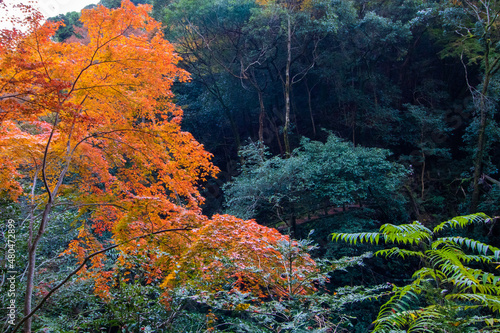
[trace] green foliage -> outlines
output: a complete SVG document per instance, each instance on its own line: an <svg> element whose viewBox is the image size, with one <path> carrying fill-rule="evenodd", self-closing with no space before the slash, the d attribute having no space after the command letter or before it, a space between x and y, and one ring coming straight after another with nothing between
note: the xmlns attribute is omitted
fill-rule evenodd
<svg viewBox="0 0 500 333"><path fill-rule="evenodd" d="M483 202L481 202L478 208L479 210L484 212L492 216L499 215L500 211L499 212L500 202L500 184L494 184L486 194Z"/></svg>
<svg viewBox="0 0 500 333"><path fill-rule="evenodd" d="M406 200L398 194L407 172L401 165L388 161L389 151L375 148L355 147L331 134L325 143L303 139L300 148L296 149L288 159L279 156L271 157L257 143L252 143L241 150L240 155L244 161L241 174L224 187L228 212L244 218L261 217L264 212L275 211L275 215L265 217L274 221L294 215L300 216L327 206L339 207L360 202L383 209L387 206L400 209Z"/></svg>
<svg viewBox="0 0 500 333"><path fill-rule="evenodd" d="M98 3L108 8L117 8L121 6L121 4L122 0L102 0ZM148 4L152 1L148 0L130 0L134 5L143 4Z"/></svg>
<svg viewBox="0 0 500 333"><path fill-rule="evenodd" d="M99 332L103 330L121 332L167 332L167 327L176 315L176 304L172 304L170 311L164 305L160 296L162 292L156 285L147 285L136 280L118 282L116 287L112 291L112 297L106 303L93 294L93 284L88 281L75 280L70 283L53 297L45 310L39 314L40 321L38 325L43 332Z"/></svg>
<svg viewBox="0 0 500 333"><path fill-rule="evenodd" d="M439 14L442 18L446 34L449 42L441 53L441 56L457 56L466 55L470 64L476 64L485 65L484 61L485 57L490 57L490 61L498 58L498 46L500 41L498 37L499 26L497 20L496 13L498 10L498 3L466 2L462 3L450 4L442 8ZM482 53L487 50L486 54ZM496 62L493 66L497 66Z"/></svg>
<svg viewBox="0 0 500 333"><path fill-rule="evenodd" d="M58 42L62 42L71 37L74 33L74 26L82 27L82 23L79 21L80 17L80 13L76 12L69 12L65 14L60 14L56 16L48 19L51 21L57 22L62 21L64 24L64 26L60 26L56 33L54 37Z"/></svg>
<svg viewBox="0 0 500 333"><path fill-rule="evenodd" d="M436 156L449 157L449 150L438 146L436 142L433 140L433 136L445 136L450 130L445 120L445 114L442 110L438 110L422 105L412 105L408 104L404 106L407 108L403 119L405 123L412 123L416 126L407 129L407 132L403 133L402 132L404 140L416 146L427 156ZM422 96L422 98L443 99L441 96L435 96L431 93L427 92L428 96ZM425 87L430 90L437 88L435 87Z"/></svg>
<svg viewBox="0 0 500 333"><path fill-rule="evenodd" d="M0 252L0 260L2 264L0 268L0 301L4 304L9 304L11 299L15 299L16 309L16 320L22 317L24 291L26 284L26 268L28 259L27 246L29 235L29 212L30 208L26 200L18 203L1 200L0 205L0 232L3 243ZM74 267L75 262L67 257L60 257L59 254L67 248L69 241L76 237L75 221L78 217L74 209L68 209L63 203L55 209L53 218L54 224L46 230L47 237L40 241L44 248L37 254L40 263L37 267L37 277L35 281L35 289L34 302L38 302L57 282L62 280ZM79 323L79 310L82 304L87 304L88 299L93 297L86 295L92 292L91 288L75 281L71 281L63 292L59 293L39 312L40 322L35 325L51 329L55 332L72 330L73 326L67 323ZM9 220L13 220L15 240L13 246L15 257L13 263L13 268L8 265L7 239L14 239L7 236ZM7 322L6 317L9 312L5 307L1 307L0 314L2 325ZM1 332L8 332L9 325L4 325Z"/></svg>
<svg viewBox="0 0 500 333"><path fill-rule="evenodd" d="M407 330L407 332L464 332L472 330L494 331L499 329L496 313L500 312L500 276L496 275L500 252L498 248L472 239L456 236L439 236L447 231L488 223L492 220L483 213L464 216L460 216L441 223L431 230L417 222L397 226L389 224L381 226L379 232L350 234L334 233L331 238L336 241L341 240L353 244L365 242L373 244L383 243L398 245L392 248L378 251L374 254L387 257L395 256L420 258L422 265L413 275L413 282L402 287L394 286L393 295L381 308L375 324L374 332L386 332L398 330ZM401 248L406 245L410 248Z"/></svg>

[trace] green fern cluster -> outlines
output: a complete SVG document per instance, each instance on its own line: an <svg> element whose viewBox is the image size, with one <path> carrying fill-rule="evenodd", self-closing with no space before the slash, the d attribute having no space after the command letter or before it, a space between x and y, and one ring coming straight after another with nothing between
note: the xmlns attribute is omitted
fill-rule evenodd
<svg viewBox="0 0 500 333"><path fill-rule="evenodd" d="M500 332L500 319L497 319L500 312L500 279L499 270L500 249L472 239L457 236L453 237L441 236L444 232L477 224L491 223L491 218L482 213L453 218L440 224L431 230L417 221L410 224L398 225L384 224L377 233L358 233L354 234L334 233L331 238L335 241L344 241L351 244L364 243L394 245L390 248L378 251L375 255L389 257L398 256L403 258L418 257L422 263L422 267L413 274L413 283L402 287L393 286L393 295L380 309L373 332Z"/></svg>

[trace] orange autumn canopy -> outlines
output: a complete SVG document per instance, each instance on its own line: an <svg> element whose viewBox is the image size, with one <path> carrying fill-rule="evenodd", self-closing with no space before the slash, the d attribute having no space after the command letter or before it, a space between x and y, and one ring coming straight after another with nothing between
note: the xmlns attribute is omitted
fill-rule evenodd
<svg viewBox="0 0 500 333"><path fill-rule="evenodd" d="M32 29L22 37L4 35L1 41L0 75L0 159L11 171L2 175L1 190L12 197L19 195L19 180L24 177L47 182L46 192L64 191L80 204L106 203L108 208L98 208L93 218L100 222L99 229L104 230L125 218L139 202L165 212L179 213L181 206L196 210L202 200L196 187L198 180L215 173L216 169L209 161L210 156L192 136L180 129L182 110L173 104L171 88L174 81L187 81L188 74L176 66L179 59L172 46L162 37L159 24L148 16L149 6L136 6L125 0L121 8L113 10L100 6L95 10L84 10L81 18L87 31L87 42L55 43L50 39L58 25L48 22L41 26L39 21L31 22ZM111 205L119 202L121 208Z"/></svg>
<svg viewBox="0 0 500 333"><path fill-rule="evenodd" d="M127 0L116 11L100 6L93 10L84 10L81 18L87 35L82 39L57 44L51 38L60 23L41 23L41 17L32 14L27 20L28 32L4 31L0 37L0 161L4 167L0 173L0 194L15 199L24 193L50 213L56 205L72 206L91 217L80 222L79 239L72 242L66 252L75 253L81 260L88 254L104 248L96 236L111 231L113 244L122 243L118 266L131 270L140 269L147 274L147 282L160 281L168 288L176 266L190 273L202 263L208 268L202 273L207 275L210 268L241 280L246 260L253 267L260 261L268 273L284 259L269 246L288 239L275 230L259 226L254 222L219 216L211 220L201 215L200 205L203 201L198 189L199 182L219 171L210 162L211 155L189 133L181 131L182 110L173 104L171 88L174 83L188 80L188 73L177 67L179 59L172 45L163 38L159 23L148 16L149 5L135 6ZM102 297L112 284L113 271L103 272L104 254L93 258L86 276L94 278ZM235 263L235 269L221 271L216 268L218 261L212 261L214 249ZM314 262L307 256L296 262L308 271L315 271ZM181 232L159 233L170 229L186 229ZM280 274L273 274L271 279L280 280ZM201 258L197 263L191 258Z"/></svg>
<svg viewBox="0 0 500 333"><path fill-rule="evenodd" d="M91 233L113 232L116 243L136 236L170 228L197 226L200 222L194 217L201 212L199 206L203 201L198 189L199 182L218 171L210 162L211 156L191 135L180 128L182 110L173 104L171 88L175 81L188 81L188 73L176 66L180 59L171 44L163 38L159 23L148 16L149 6L136 6L125 0L120 8L111 10L99 5L96 10L84 10L81 17L87 35L83 40L69 43L56 43L51 39L59 24L47 22L42 25L40 15L33 11L26 20L27 32L4 30L0 37L0 160L3 166L0 176L0 192L14 199L23 193L29 194L33 207L43 207L43 225L48 223L47 217L57 205L78 208L81 214L87 212L92 216L81 223L80 234L91 252L101 249L102 245L92 240Z"/></svg>

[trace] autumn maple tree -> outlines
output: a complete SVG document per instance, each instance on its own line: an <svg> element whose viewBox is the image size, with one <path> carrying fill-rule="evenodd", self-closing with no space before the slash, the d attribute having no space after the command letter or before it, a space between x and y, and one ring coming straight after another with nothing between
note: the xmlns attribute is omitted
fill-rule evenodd
<svg viewBox="0 0 500 333"><path fill-rule="evenodd" d="M263 263L269 265L280 260L279 256L269 257L268 245L284 239L278 232L229 217L216 217L211 220L201 215L200 203L204 202L197 187L205 177L215 175L218 169L210 163L210 155L189 133L181 131L182 110L173 103L172 84L188 80L188 73L176 66L179 60L172 45L162 37L160 24L148 16L149 5L136 6L124 0L120 8L113 10L100 6L92 10L84 10L81 17L85 34L80 40L74 38L64 44L51 40L60 23L44 22L40 14L28 6L20 6L28 15L23 23L26 30L3 30L0 36L0 162L4 166L0 172L0 194L14 200L24 196L29 205L29 225L27 283L24 310L24 332L31 332L31 316L36 309L32 310L37 248L58 207L78 210L83 219L78 221L79 237L70 243L66 253L74 253L80 260L82 277L94 278L97 293L105 300L114 279L114 271L103 271L106 249L119 247L118 267L126 267L129 257L142 258L139 268L148 274L148 282L161 281L167 290L174 276L171 269L183 265L187 271L202 264L206 266L202 272L217 271L217 261L209 262L215 248L223 255L236 260L237 267L226 273L240 281L245 273L241 263L244 253L253 253L247 261L256 262L268 257ZM314 263L308 256L300 262L306 270L315 271ZM113 235L108 244L101 241L104 231ZM225 239L216 235L215 230L225 234ZM200 257L199 263L188 259Z"/></svg>
<svg viewBox="0 0 500 333"><path fill-rule="evenodd" d="M252 220L242 220L229 215L216 215L200 228L193 230L192 237L189 245L176 262L176 266L182 268L171 272L163 282L163 286L169 288L189 279L191 285L202 290L218 290L220 282L233 277L232 291L247 292L259 297L276 297L282 299L301 294L307 294L315 290L314 285L308 279L319 272L318 267L306 251L300 251L297 241L292 240L275 229L259 225Z"/></svg>
<svg viewBox="0 0 500 333"><path fill-rule="evenodd" d="M22 193L21 183L29 179L31 189L26 191L31 204L28 250L29 256L24 314L28 315L31 310L37 246L51 220L51 214L56 205L76 206L81 210L89 210L92 222L84 221L80 228L81 239L91 252L98 250L103 246L87 235L94 232L113 231L117 241L166 229L186 228L197 221L187 217L200 213L199 204L202 200L197 188L198 183L204 176L215 174L216 168L209 162L210 156L192 136L180 129L182 111L172 103L171 85L176 81L186 81L189 75L175 65L179 59L172 46L162 37L159 24L148 17L149 6L135 6L126 0L120 9L110 10L100 6L95 10L84 11L81 18L87 33L86 41L69 43L55 43L51 39L59 24L48 22L42 25L42 17L28 7L22 7L31 14L26 21L28 32L3 31L1 42L0 75L1 141L0 160L6 167L2 173L2 191L14 199ZM30 320L25 321L24 332L31 332ZM94 257L94 265L98 263L100 257ZM43 190L37 190L40 182Z"/></svg>

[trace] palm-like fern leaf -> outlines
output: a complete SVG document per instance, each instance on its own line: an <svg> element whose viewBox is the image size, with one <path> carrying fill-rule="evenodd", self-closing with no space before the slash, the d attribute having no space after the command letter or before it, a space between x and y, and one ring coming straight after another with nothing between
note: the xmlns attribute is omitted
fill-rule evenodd
<svg viewBox="0 0 500 333"><path fill-rule="evenodd" d="M482 223L490 219L486 214L482 213L473 214L469 215L456 217L447 221L441 223L433 229L433 233L438 233L443 230L447 228L455 228L459 227L463 228L468 225Z"/></svg>
<svg viewBox="0 0 500 333"><path fill-rule="evenodd" d="M421 287L416 284L412 284L402 287L393 287L394 294L380 309L379 314L377 320L385 317L396 311L405 311L411 308L411 304L418 300L418 296L421 292Z"/></svg>
<svg viewBox="0 0 500 333"><path fill-rule="evenodd" d="M469 249L473 251L477 252L485 256L480 261L496 260L500 260L500 249L496 247L465 237L461 237L457 236L458 237L444 237L440 238L433 243L433 248L437 248L444 243L452 243L460 246L464 246ZM492 254L487 257L489 250Z"/></svg>
<svg viewBox="0 0 500 333"><path fill-rule="evenodd" d="M339 239L354 245L359 241L359 243L365 243L378 244L380 237L384 236L379 233L354 233L350 234L342 233L333 233L331 234L333 242L334 241L338 241Z"/></svg>
<svg viewBox="0 0 500 333"><path fill-rule="evenodd" d="M389 224L385 224L381 226L380 230L384 237L386 243L388 242L402 244L418 244L423 241L428 241L432 239L432 231L427 228L417 221L416 221L411 224L397 225Z"/></svg>
<svg viewBox="0 0 500 333"><path fill-rule="evenodd" d="M415 279L414 283L420 285L424 282L423 281L429 280L438 281L445 279L446 279L446 275L442 272L439 270L434 269L430 267L423 267L415 272L412 277L413 278Z"/></svg>
<svg viewBox="0 0 500 333"><path fill-rule="evenodd" d="M467 302L476 302L490 309L495 312L500 312L500 295L491 295L471 293L461 293L459 294L455 294L447 295L446 298L455 300L459 300Z"/></svg>
<svg viewBox="0 0 500 333"><path fill-rule="evenodd" d="M435 324L442 315L442 314L432 307L424 309L418 309L401 311L392 313L382 318L377 318L373 332L393 332L397 330L401 330L404 332L435 332Z"/></svg>
<svg viewBox="0 0 500 333"><path fill-rule="evenodd" d="M484 214L480 213L455 218L440 224L431 231L418 222L400 225L384 224L377 233L333 234L333 240L341 240L354 244L358 242L376 244L381 240L384 244L395 244L400 245L374 253L388 257L399 256L403 258L418 257L425 266L417 270L413 275L413 282L407 286L393 288L393 295L380 309L373 332L444 332L451 328L460 326L460 329L473 330L483 329L494 331L499 321L491 316L463 316L463 312L480 309L489 309L494 312L500 312L500 276L478 268L484 265L497 265L500 260L500 249L482 242L463 237L446 237L436 238L437 234L446 229L462 228L471 225L487 222L490 218ZM420 308L423 302L430 302L428 306ZM401 248L401 245L411 245L410 249ZM470 266L471 263L477 263L481 265Z"/></svg>
<svg viewBox="0 0 500 333"><path fill-rule="evenodd" d="M423 241L431 240L432 236L432 231L427 228L417 221L416 221L411 224L399 225L387 224L381 225L379 234L375 232L369 233L366 232L362 233L354 233L350 234L344 233L332 233L332 240L335 241L341 240L354 245L358 242L361 243L365 243L378 244L381 238L384 243L412 244L418 244Z"/></svg>
<svg viewBox="0 0 500 333"><path fill-rule="evenodd" d="M411 256L423 258L426 256L420 251L414 251L403 249L396 247L392 247L394 248L388 249L380 250L375 253L376 256L386 256L384 257L399 256L403 258L407 257L413 257Z"/></svg>

